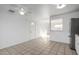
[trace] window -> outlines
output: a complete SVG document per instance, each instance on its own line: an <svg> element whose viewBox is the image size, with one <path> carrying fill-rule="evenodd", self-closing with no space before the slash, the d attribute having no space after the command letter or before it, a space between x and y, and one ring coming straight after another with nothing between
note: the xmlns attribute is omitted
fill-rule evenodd
<svg viewBox="0 0 79 59"><path fill-rule="evenodd" d="M56 31L62 31L63 29L63 19L53 19L55 20L51 20L51 30Z"/></svg>

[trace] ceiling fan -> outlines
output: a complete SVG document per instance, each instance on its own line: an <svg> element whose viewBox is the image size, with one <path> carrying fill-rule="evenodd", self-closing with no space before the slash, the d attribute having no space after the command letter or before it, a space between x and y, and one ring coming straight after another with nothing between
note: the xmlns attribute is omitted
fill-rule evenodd
<svg viewBox="0 0 79 59"><path fill-rule="evenodd" d="M57 4L57 9L61 9L67 6L65 5L67 4Z"/></svg>
<svg viewBox="0 0 79 59"><path fill-rule="evenodd" d="M21 15L29 14L33 13L27 9L29 8L25 8L24 6L18 4L14 5L16 4L13 4L9 6L13 7L8 10L8 11L12 13L17 13Z"/></svg>

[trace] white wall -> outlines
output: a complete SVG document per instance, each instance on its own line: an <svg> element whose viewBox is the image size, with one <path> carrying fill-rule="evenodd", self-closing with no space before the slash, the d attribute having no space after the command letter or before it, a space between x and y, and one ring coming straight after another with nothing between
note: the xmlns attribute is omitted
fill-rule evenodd
<svg viewBox="0 0 79 59"><path fill-rule="evenodd" d="M77 11L78 12L74 12L69 14L65 14L57 16L52 17L52 19L56 19L61 18L63 19L63 27L64 27L63 31L52 31L50 34L50 40L59 42L70 43L70 38L69 37L70 33L70 29L69 25L70 27L70 22L71 18L79 18L79 12Z"/></svg>
<svg viewBox="0 0 79 59"><path fill-rule="evenodd" d="M29 29L29 24L30 24L28 20L27 22L27 19L23 16L18 15L14 14L10 15L12 14L6 13L2 12L4 13L0 13L0 48L4 48L7 47L20 43L30 40L29 37L29 31L30 27Z"/></svg>
<svg viewBox="0 0 79 59"><path fill-rule="evenodd" d="M29 29L30 31L30 25L32 21L34 21L36 25L36 37L35 35L36 38L40 37L40 32L41 30L44 31L46 30L47 32L47 23L43 21L48 20L49 20L48 7L48 6L43 5L45 6L40 6L38 10L38 13L36 14L31 15L33 16L25 16L27 15L23 16L22 16L17 13L13 14L8 12L7 8L6 10L7 6L6 8L4 4L4 6L2 5L3 6L0 5L1 8L0 11L1 9L0 13L1 11L0 16L0 49L3 48L18 44L23 42L31 40L30 37L31 37L30 34ZM9 7L8 8L9 10Z"/></svg>
<svg viewBox="0 0 79 59"><path fill-rule="evenodd" d="M49 21L50 17L49 14L50 16L49 11L49 6L45 5L44 5L39 8L39 12L38 16L36 16L37 29L37 33L36 33L39 38L42 34L39 32L45 33L45 30L47 32L49 28L48 29L49 25Z"/></svg>
<svg viewBox="0 0 79 59"><path fill-rule="evenodd" d="M46 35L48 31L48 26L50 26L46 23L40 22L42 23L38 23L37 25L36 36L38 38L43 36L41 35Z"/></svg>

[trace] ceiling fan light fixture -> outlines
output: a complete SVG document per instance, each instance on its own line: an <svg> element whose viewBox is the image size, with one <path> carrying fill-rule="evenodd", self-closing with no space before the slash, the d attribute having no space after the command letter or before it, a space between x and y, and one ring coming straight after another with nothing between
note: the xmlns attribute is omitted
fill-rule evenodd
<svg viewBox="0 0 79 59"><path fill-rule="evenodd" d="M19 12L20 15L24 15L25 13L22 11Z"/></svg>
<svg viewBox="0 0 79 59"><path fill-rule="evenodd" d="M21 11L24 11L24 8L21 8Z"/></svg>
<svg viewBox="0 0 79 59"><path fill-rule="evenodd" d="M20 8L19 13L20 15L24 15L25 13L24 8Z"/></svg>
<svg viewBox="0 0 79 59"><path fill-rule="evenodd" d="M67 4L57 4L57 9L61 9L67 6L65 5Z"/></svg>

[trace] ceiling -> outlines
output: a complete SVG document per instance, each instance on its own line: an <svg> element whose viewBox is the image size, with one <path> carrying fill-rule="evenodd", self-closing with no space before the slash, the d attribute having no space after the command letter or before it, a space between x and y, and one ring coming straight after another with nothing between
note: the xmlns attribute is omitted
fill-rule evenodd
<svg viewBox="0 0 79 59"><path fill-rule="evenodd" d="M18 8L23 7L25 10L26 11L29 13L26 13L33 17L40 16L41 15L46 16L50 15L55 16L53 15L58 15L70 12L78 11L79 9L79 4L67 4L67 6L61 9L57 9L55 4L6 4L8 5L4 4L1 4L0 7L0 12L5 12L9 10L10 9L12 9L16 11Z"/></svg>
<svg viewBox="0 0 79 59"><path fill-rule="evenodd" d="M39 13L41 10L45 10L43 11L48 10L46 12L50 13L50 15L56 15L65 13L73 11L79 10L79 4L67 4L67 6L61 9L57 9L55 4L23 4L21 5L9 5L12 7L19 7L17 6L24 7L26 9L30 10L31 12L37 14L35 13Z"/></svg>
<svg viewBox="0 0 79 59"><path fill-rule="evenodd" d="M79 4L67 4L67 6L61 9L57 9L56 6L57 5L51 5L50 8L50 12L52 16L55 15L64 14L65 13L77 11L79 10Z"/></svg>

